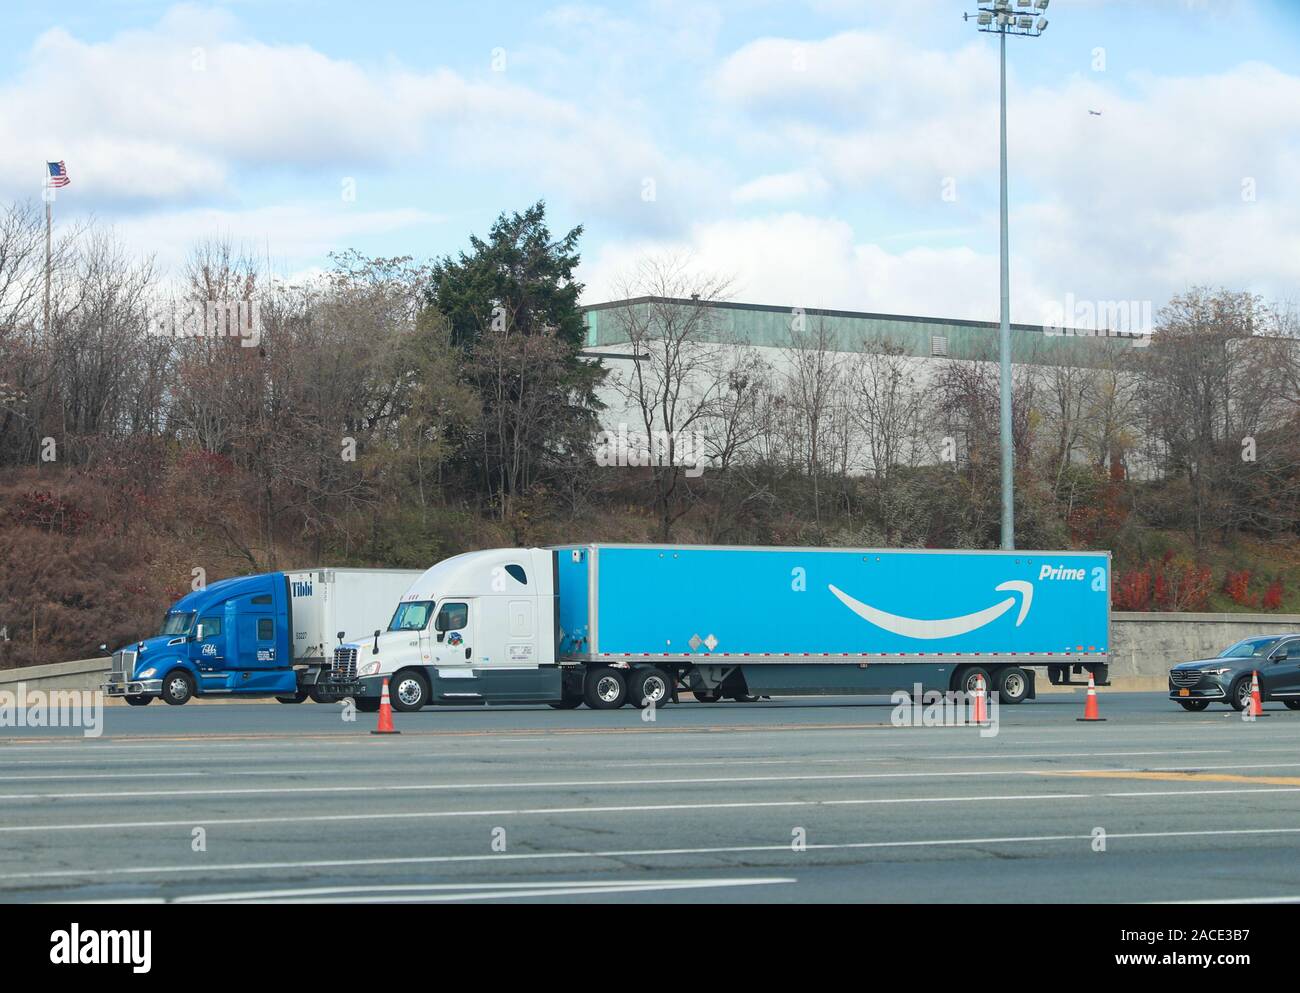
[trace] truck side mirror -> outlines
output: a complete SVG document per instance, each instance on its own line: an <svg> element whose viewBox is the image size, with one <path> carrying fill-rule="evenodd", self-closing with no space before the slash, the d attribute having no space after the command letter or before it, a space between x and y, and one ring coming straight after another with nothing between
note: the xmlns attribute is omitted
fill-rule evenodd
<svg viewBox="0 0 1300 993"><path fill-rule="evenodd" d="M98 647L100 652L106 654L111 654L108 649L107 644L100 644Z"/></svg>
<svg viewBox="0 0 1300 993"><path fill-rule="evenodd" d="M441 643L444 641L449 619L447 614L440 612L435 618L434 623L434 628L437 633L436 642Z"/></svg>
<svg viewBox="0 0 1300 993"><path fill-rule="evenodd" d="M340 644L342 644L344 640L346 632L344 631L340 631L335 634Z"/></svg>

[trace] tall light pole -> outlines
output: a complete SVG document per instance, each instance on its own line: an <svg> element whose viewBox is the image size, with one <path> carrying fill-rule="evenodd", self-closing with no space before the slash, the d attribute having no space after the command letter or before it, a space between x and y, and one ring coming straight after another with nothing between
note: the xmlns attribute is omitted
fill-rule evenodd
<svg viewBox="0 0 1300 993"><path fill-rule="evenodd" d="M1006 71L1006 40L1008 35L1038 37L1046 30L1049 21L1042 15L1051 0L994 0L990 5L980 7L975 17L979 31L999 34L1000 52L1000 285L1001 300L999 345L1000 359L1000 430L1002 503L1001 526L1001 547L1008 550L1015 549L1014 516L1014 452L1013 447L1009 267ZM972 15L965 13L964 18L969 20Z"/></svg>

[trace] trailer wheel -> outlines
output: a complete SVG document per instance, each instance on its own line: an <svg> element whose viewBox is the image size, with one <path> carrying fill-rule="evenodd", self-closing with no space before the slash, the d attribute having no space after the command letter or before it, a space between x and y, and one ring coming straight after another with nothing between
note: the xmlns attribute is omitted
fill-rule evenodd
<svg viewBox="0 0 1300 993"><path fill-rule="evenodd" d="M292 695L277 696L276 700L283 704L299 704L305 701L308 697L308 691L301 690Z"/></svg>
<svg viewBox="0 0 1300 993"><path fill-rule="evenodd" d="M400 712L418 711L429 702L430 693L427 681L420 673L414 670L404 670L394 676L390 685L390 697L392 708Z"/></svg>
<svg viewBox="0 0 1300 993"><path fill-rule="evenodd" d="M663 671L653 666L643 669L634 670L629 680L628 693L629 703L641 709L653 703L656 708L671 702L672 692L672 679Z"/></svg>
<svg viewBox="0 0 1300 993"><path fill-rule="evenodd" d="M705 703L718 703L722 698L719 690L693 690L693 695L698 702Z"/></svg>
<svg viewBox="0 0 1300 993"><path fill-rule="evenodd" d="M1024 669L1017 666L1009 666L1001 669L996 673L996 684L1000 703L1013 705L1023 702L1028 696L1030 684L1030 678Z"/></svg>
<svg viewBox="0 0 1300 993"><path fill-rule="evenodd" d="M167 704L177 706L187 703L194 696L194 684L192 678L182 670L174 670L163 680L163 687L162 698Z"/></svg>
<svg viewBox="0 0 1300 993"><path fill-rule="evenodd" d="M602 666L592 669L587 675L584 686L584 700L590 708L601 710L612 710L622 706L627 696L627 684L622 672L611 667Z"/></svg>
<svg viewBox="0 0 1300 993"><path fill-rule="evenodd" d="M152 701L153 697L146 695L129 695L124 697L127 704L131 706L146 706Z"/></svg>
<svg viewBox="0 0 1300 993"><path fill-rule="evenodd" d="M987 669L982 666L972 665L959 668L953 676L953 688L972 696L976 692L978 677L982 676L986 692L992 688L992 679Z"/></svg>

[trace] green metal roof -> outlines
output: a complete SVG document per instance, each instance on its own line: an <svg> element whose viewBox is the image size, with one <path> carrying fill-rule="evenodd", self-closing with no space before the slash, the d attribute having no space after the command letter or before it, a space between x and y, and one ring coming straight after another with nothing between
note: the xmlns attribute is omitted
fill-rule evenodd
<svg viewBox="0 0 1300 993"><path fill-rule="evenodd" d="M887 342L910 356L933 357L934 338L943 338L947 358L992 361L998 359L998 323L808 308L803 310L806 331L815 331L822 321L841 352L867 351L875 342ZM1147 336L1125 332L1103 332L1066 328L1049 332L1039 325L1012 324L1012 362L1023 364L1091 366L1104 362L1108 354L1147 344ZM706 303L712 313L706 340L772 347L791 347L791 323L797 308L725 302ZM628 339L618 312L630 308L640 312L637 319L644 321L650 305L700 306L694 300L642 297L585 306L588 347L624 344Z"/></svg>

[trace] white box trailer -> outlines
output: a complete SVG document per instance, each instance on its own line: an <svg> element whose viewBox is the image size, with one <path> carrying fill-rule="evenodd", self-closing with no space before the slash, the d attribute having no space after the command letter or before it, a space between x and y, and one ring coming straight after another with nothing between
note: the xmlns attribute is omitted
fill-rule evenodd
<svg viewBox="0 0 1300 993"><path fill-rule="evenodd" d="M341 642L365 640L377 630L386 630L399 601L425 570L395 570L360 568L328 568L286 572L290 594L292 631L291 646L293 663L321 664L332 657L333 647Z"/></svg>

